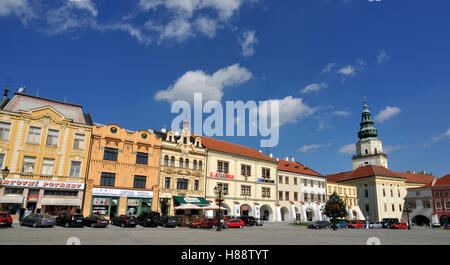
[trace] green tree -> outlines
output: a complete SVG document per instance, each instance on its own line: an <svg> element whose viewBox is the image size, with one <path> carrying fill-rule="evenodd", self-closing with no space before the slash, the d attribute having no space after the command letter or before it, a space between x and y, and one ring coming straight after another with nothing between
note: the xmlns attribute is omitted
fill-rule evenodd
<svg viewBox="0 0 450 265"><path fill-rule="evenodd" d="M336 227L336 219L339 218L343 218L347 216L347 212L346 208L347 208L344 202L336 192L334 192L330 197L326 203L325 208L325 215L330 218L333 225L333 228L335 231Z"/></svg>

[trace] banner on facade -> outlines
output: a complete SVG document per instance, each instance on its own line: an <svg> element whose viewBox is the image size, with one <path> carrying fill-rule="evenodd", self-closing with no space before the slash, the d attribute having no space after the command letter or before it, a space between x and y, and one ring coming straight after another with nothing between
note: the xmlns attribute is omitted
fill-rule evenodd
<svg viewBox="0 0 450 265"><path fill-rule="evenodd" d="M36 188L34 187L49 189L62 189L79 190L83 190L85 185L84 183L65 182L51 181L30 180L20 179L0 179L0 185L11 187L31 187Z"/></svg>
<svg viewBox="0 0 450 265"><path fill-rule="evenodd" d="M95 195L107 196L124 197L146 198L153 198L153 192L151 191L145 191L131 190L115 189L97 188L93 188L92 194Z"/></svg>

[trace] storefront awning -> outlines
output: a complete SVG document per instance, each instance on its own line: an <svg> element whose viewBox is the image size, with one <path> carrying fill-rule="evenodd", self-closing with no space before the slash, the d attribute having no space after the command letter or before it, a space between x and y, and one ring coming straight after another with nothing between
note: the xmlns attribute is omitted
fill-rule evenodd
<svg viewBox="0 0 450 265"><path fill-rule="evenodd" d="M44 205L50 205L73 206L77 206L81 207L81 199L77 198L46 198L44 197L41 202L43 206Z"/></svg>
<svg viewBox="0 0 450 265"><path fill-rule="evenodd" d="M173 196L174 199L180 204L190 204L202 206L210 205L210 203L203 197L189 197L177 196Z"/></svg>
<svg viewBox="0 0 450 265"><path fill-rule="evenodd" d="M176 210L198 210L202 209L202 208L196 205L192 204L183 204L181 205L173 208Z"/></svg>
<svg viewBox="0 0 450 265"><path fill-rule="evenodd" d="M3 196L1 197L0 198L0 203L12 203L21 204L23 201L23 196Z"/></svg>

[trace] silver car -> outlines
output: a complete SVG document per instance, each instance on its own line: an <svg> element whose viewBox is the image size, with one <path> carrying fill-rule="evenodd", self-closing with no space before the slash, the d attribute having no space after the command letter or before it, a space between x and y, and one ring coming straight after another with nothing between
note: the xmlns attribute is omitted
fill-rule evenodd
<svg viewBox="0 0 450 265"><path fill-rule="evenodd" d="M370 222L369 224L369 228L374 229L379 229L383 228L383 225L381 223L377 222Z"/></svg>
<svg viewBox="0 0 450 265"><path fill-rule="evenodd" d="M20 225L23 226L42 227L53 227L54 224L55 226L55 218L49 215L41 214L30 214L30 215L23 217L20 221Z"/></svg>
<svg viewBox="0 0 450 265"><path fill-rule="evenodd" d="M264 222L264 220L262 219L255 219L255 222L256 226L263 226Z"/></svg>

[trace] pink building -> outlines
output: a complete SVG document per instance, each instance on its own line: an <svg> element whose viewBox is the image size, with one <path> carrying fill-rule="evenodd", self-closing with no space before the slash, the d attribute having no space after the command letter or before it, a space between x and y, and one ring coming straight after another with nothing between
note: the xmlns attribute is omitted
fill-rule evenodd
<svg viewBox="0 0 450 265"><path fill-rule="evenodd" d="M436 219L442 224L447 223L445 222L450 222L450 174L438 179L437 179L436 183L431 188L432 191L433 205L434 212L437 218Z"/></svg>

